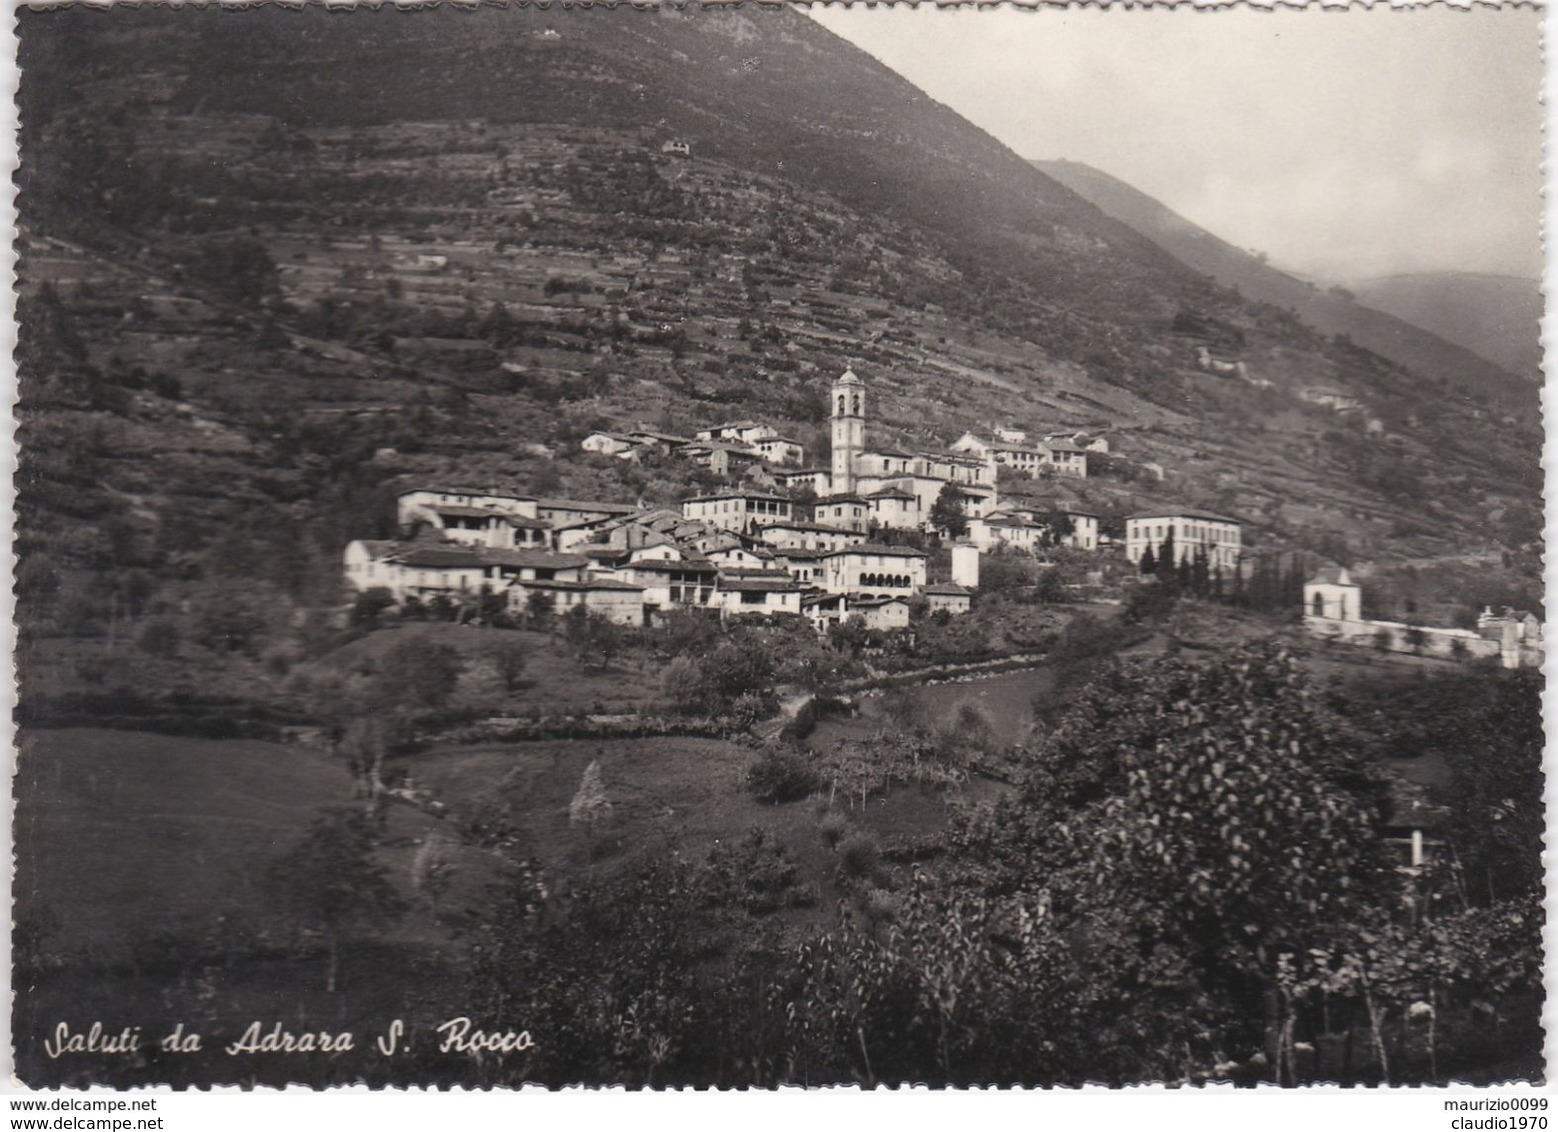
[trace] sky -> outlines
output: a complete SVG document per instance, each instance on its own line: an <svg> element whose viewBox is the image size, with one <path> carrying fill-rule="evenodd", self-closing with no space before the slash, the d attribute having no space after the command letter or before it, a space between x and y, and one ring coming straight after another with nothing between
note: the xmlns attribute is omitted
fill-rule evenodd
<svg viewBox="0 0 1558 1132"><path fill-rule="evenodd" d="M1541 13L1526 9L1309 9L1297 11L1090 8L1038 9L845 8L836 4L811 8L814 17L1027 158L1078 160L1113 174L1234 245L1265 252L1274 264L1333 283L1394 274L1450 270L1541 276Z"/></svg>

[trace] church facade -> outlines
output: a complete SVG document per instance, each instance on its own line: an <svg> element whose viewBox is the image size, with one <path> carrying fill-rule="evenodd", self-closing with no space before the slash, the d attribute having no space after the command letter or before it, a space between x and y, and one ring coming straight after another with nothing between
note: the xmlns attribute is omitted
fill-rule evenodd
<svg viewBox="0 0 1558 1132"><path fill-rule="evenodd" d="M949 483L960 493L966 515L979 518L996 507L995 469L988 461L960 452L913 452L890 448L867 448L865 431L867 402L865 382L850 368L833 381L830 393L830 431L831 451L828 492L817 512L821 515L829 499L846 499L862 501L878 526L918 529L925 525L936 502Z"/></svg>

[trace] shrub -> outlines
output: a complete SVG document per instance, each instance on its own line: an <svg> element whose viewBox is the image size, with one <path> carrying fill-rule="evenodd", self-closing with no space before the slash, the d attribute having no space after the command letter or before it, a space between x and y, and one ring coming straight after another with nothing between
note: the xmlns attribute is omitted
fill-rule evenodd
<svg viewBox="0 0 1558 1132"><path fill-rule="evenodd" d="M841 842L838 848L841 864L841 870L846 877L857 880L868 880L876 875L880 860L880 851L874 839L868 833L856 833Z"/></svg>
<svg viewBox="0 0 1558 1132"><path fill-rule="evenodd" d="M848 830L849 826L848 820L843 814L836 811L827 811L820 817L818 824L818 828L823 839L830 848L836 848Z"/></svg>
<svg viewBox="0 0 1558 1132"><path fill-rule="evenodd" d="M1143 583L1133 587L1126 600L1121 615L1124 621L1131 624L1163 621L1172 613L1177 603L1177 594L1172 586L1161 583Z"/></svg>
<svg viewBox="0 0 1558 1132"><path fill-rule="evenodd" d="M712 894L717 901L738 903L751 915L769 915L784 907L808 906L816 902L815 893L797 884L798 868L791 855L772 833L759 827L753 827L740 842L717 843L709 854L709 880Z"/></svg>
<svg viewBox="0 0 1558 1132"><path fill-rule="evenodd" d="M819 789L821 780L807 758L801 753L779 747L767 747L749 771L747 777L748 786L759 800L779 804L803 799Z"/></svg>

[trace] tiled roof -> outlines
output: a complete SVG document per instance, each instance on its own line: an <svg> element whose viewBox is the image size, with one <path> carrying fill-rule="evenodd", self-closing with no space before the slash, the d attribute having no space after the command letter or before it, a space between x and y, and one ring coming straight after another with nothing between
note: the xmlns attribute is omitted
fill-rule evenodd
<svg viewBox="0 0 1558 1132"><path fill-rule="evenodd" d="M1184 518L1238 524L1240 520L1205 510L1191 507L1171 507L1154 510L1146 510L1133 513L1127 516L1127 519L1170 518Z"/></svg>
<svg viewBox="0 0 1558 1132"><path fill-rule="evenodd" d="M506 518L507 514L492 508L488 508L457 504L440 504L433 504L430 508L438 514L464 518Z"/></svg>
<svg viewBox="0 0 1558 1132"><path fill-rule="evenodd" d="M515 587L522 589L556 590L572 592L607 591L633 591L642 593L643 587L611 579L599 578L587 578L583 581L527 580L516 582Z"/></svg>
<svg viewBox="0 0 1558 1132"><path fill-rule="evenodd" d="M669 560L653 559L634 562L624 567L625 570L640 571L651 573L715 573L719 568L706 560L697 559Z"/></svg>
<svg viewBox="0 0 1558 1132"><path fill-rule="evenodd" d="M416 546L395 556L401 564L415 568L434 569L457 568L477 568L484 564L475 553L475 548L434 546Z"/></svg>
<svg viewBox="0 0 1558 1132"><path fill-rule="evenodd" d="M922 588L922 593L943 596L971 596L971 591L961 586L949 583L935 583Z"/></svg>
<svg viewBox="0 0 1558 1132"><path fill-rule="evenodd" d="M502 548L474 548L485 564L520 567L565 569L582 567L589 564L590 559L581 554L559 554L546 551Z"/></svg>
<svg viewBox="0 0 1558 1132"><path fill-rule="evenodd" d="M398 498L422 492L455 495L480 496L509 499L519 501L535 501L535 496L507 489L433 484L409 488L400 492Z"/></svg>
<svg viewBox="0 0 1558 1132"><path fill-rule="evenodd" d="M794 520L789 520L766 525L763 531L782 530L790 530L851 536L861 535L862 533L845 528Z"/></svg>
<svg viewBox="0 0 1558 1132"><path fill-rule="evenodd" d="M1353 584L1345 569L1335 565L1326 565L1319 569L1307 584L1348 585Z"/></svg>
<svg viewBox="0 0 1558 1132"><path fill-rule="evenodd" d="M756 576L734 577L721 575L718 581L718 589L733 592L798 592L800 588L789 576Z"/></svg>
<svg viewBox="0 0 1558 1132"><path fill-rule="evenodd" d="M863 554L911 558L927 558L926 553L910 547L894 546L872 543L862 543L854 546L834 551L828 552L828 556L839 556L849 554Z"/></svg>
<svg viewBox="0 0 1558 1132"><path fill-rule="evenodd" d="M586 501L557 498L541 498L537 500L539 508L553 510L593 511L609 515L627 515L642 510L634 505Z"/></svg>
<svg viewBox="0 0 1558 1132"><path fill-rule="evenodd" d="M724 492L692 497L682 500L683 503L709 502L730 499L757 499L776 502L791 503L788 498L770 493L751 491L732 490Z"/></svg>

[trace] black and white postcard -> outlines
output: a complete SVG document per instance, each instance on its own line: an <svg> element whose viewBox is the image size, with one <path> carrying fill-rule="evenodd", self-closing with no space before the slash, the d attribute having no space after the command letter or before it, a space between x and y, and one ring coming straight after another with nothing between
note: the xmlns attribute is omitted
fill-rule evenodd
<svg viewBox="0 0 1558 1132"><path fill-rule="evenodd" d="M298 5L42 5L17 12L15 718L10 1047L18 1087L670 1087L1490 1085L1543 1082L1542 13L1530 7L1256 10L711 5Z"/></svg>

